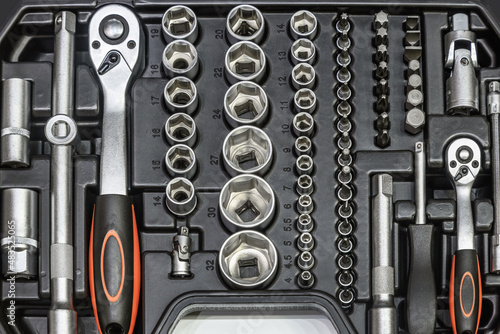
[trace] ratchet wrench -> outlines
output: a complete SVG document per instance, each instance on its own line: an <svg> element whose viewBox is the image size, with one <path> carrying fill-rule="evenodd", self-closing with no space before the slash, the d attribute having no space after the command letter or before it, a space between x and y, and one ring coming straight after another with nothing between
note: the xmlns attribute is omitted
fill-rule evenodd
<svg viewBox="0 0 500 334"><path fill-rule="evenodd" d="M127 195L128 188L127 159L127 111L130 90L135 78L144 67L144 39L140 22L135 14L123 5L107 5L96 11L91 19L89 27L89 50L93 66L103 93L103 106L102 143L100 169L100 194L95 203L89 250L89 262L90 284L92 303L97 324L100 333L132 333L134 328L137 315L140 291L140 252L137 228L132 200Z"/></svg>
<svg viewBox="0 0 500 334"><path fill-rule="evenodd" d="M446 153L446 163L447 173L455 188L457 207L457 249L453 258L450 280L449 300L451 321L454 334L477 333L480 320L482 304L482 292L479 262L474 243L474 229L471 204L471 193L473 185L481 167L481 151L479 145L473 140L466 138L460 138L453 141L448 147Z"/></svg>

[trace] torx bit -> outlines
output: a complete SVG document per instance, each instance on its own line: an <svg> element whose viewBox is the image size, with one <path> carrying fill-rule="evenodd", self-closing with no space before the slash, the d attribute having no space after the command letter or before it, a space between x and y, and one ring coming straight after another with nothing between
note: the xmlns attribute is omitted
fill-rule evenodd
<svg viewBox="0 0 500 334"><path fill-rule="evenodd" d="M386 12L382 11L379 12L375 14L375 18L373 24L373 29L376 30L380 28L387 28L389 20L388 19L388 15Z"/></svg>
<svg viewBox="0 0 500 334"><path fill-rule="evenodd" d="M390 121L389 114L386 112L382 112L384 113L379 114L376 121L376 129L380 131L382 130L386 130L390 129L391 122Z"/></svg>
<svg viewBox="0 0 500 334"><path fill-rule="evenodd" d="M383 44L377 46L377 49L375 54L374 57L375 62L379 63L382 62L388 62L389 58L387 45Z"/></svg>
<svg viewBox="0 0 500 334"><path fill-rule="evenodd" d="M387 62L380 62L377 67L375 71L375 78L379 80L382 79L388 79L389 73L388 66Z"/></svg>
<svg viewBox="0 0 500 334"><path fill-rule="evenodd" d="M387 95L387 97L390 93L388 82L386 79L382 79L378 81L375 87L375 95Z"/></svg>

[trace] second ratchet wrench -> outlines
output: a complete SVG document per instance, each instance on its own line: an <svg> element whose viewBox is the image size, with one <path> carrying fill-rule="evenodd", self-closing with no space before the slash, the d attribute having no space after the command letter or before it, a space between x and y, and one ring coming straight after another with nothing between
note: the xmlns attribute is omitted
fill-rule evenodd
<svg viewBox="0 0 500 334"><path fill-rule="evenodd" d="M479 145L473 140L466 138L460 138L453 141L446 150L446 165L447 173L452 182L456 192L457 212L456 226L457 230L457 249L453 258L450 280L449 300L451 321L454 334L477 333L480 320L482 304L482 292L479 262L474 243L474 228L471 204L471 193L473 185L481 167L481 151Z"/></svg>
<svg viewBox="0 0 500 334"><path fill-rule="evenodd" d="M140 22L135 14L123 5L107 5L95 12L89 24L89 50L92 62L103 93L104 105L103 112L100 193L95 204L89 251L90 288L94 313L100 333L133 333L137 315L140 291L140 252L137 228L132 200L127 195L128 190L127 157L127 111L130 89L135 78L144 67L144 38Z"/></svg>

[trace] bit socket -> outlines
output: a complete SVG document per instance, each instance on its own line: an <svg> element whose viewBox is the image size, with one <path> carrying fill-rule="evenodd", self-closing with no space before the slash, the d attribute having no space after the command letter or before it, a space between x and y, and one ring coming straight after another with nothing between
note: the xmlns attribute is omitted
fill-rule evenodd
<svg viewBox="0 0 500 334"><path fill-rule="evenodd" d="M390 104L388 98L388 96L384 94L378 96L376 101L375 104L375 108L376 112L380 114L380 113L389 112Z"/></svg>
<svg viewBox="0 0 500 334"><path fill-rule="evenodd" d="M349 133L347 132L343 132L339 137L338 141L337 142L337 146L341 149L351 149L353 143Z"/></svg>
<svg viewBox="0 0 500 334"><path fill-rule="evenodd" d="M386 62L380 62L377 67L375 71L375 78L378 80L384 79L388 79L389 77L388 63Z"/></svg>
<svg viewBox="0 0 500 334"><path fill-rule="evenodd" d="M383 95L387 95L387 97L390 93L388 82L386 79L380 79L382 80L378 80L376 85L375 88L375 94L376 96Z"/></svg>
<svg viewBox="0 0 500 334"><path fill-rule="evenodd" d="M351 183L353 178L352 172L352 168L349 166L346 166L342 167L337 176L338 181L342 184L346 184L346 185Z"/></svg>
<svg viewBox="0 0 500 334"><path fill-rule="evenodd" d="M413 89L407 93L407 97L405 105L407 110L412 110L410 109L421 107L424 101L423 93L419 90L417 89Z"/></svg>
<svg viewBox="0 0 500 334"><path fill-rule="evenodd" d="M348 83L351 79L352 76L351 73L347 67L342 67L337 71L336 75L337 81L343 84L344 84Z"/></svg>
<svg viewBox="0 0 500 334"><path fill-rule="evenodd" d="M380 27L382 28L377 29L376 32L374 40L374 46L377 47L381 45L384 45L388 46L388 32L386 28Z"/></svg>
<svg viewBox="0 0 500 334"><path fill-rule="evenodd" d="M349 53L347 48L343 48L337 55L336 60L338 65L341 66L349 66L351 63L352 59Z"/></svg>
<svg viewBox="0 0 500 334"><path fill-rule="evenodd" d="M353 225L350 223L348 219L343 219L338 223L337 228L339 235L344 236L348 236L352 233L353 229Z"/></svg>
<svg viewBox="0 0 500 334"><path fill-rule="evenodd" d="M347 33L350 31L351 27L349 20L349 17L347 13L342 13L337 21L335 26L338 33Z"/></svg>
<svg viewBox="0 0 500 334"><path fill-rule="evenodd" d="M389 130L381 130L383 131L379 131L376 137L376 145L381 148L387 148L389 145L390 147L391 140L389 132Z"/></svg>
<svg viewBox="0 0 500 334"><path fill-rule="evenodd" d="M343 254L346 254L351 252L353 248L353 243L350 237L343 237L341 238L340 238L337 244L337 247L339 251Z"/></svg>
<svg viewBox="0 0 500 334"><path fill-rule="evenodd" d="M389 60L388 49L387 45L383 44L379 45L378 44L376 52L374 56L374 59L376 63L384 62L388 62Z"/></svg>
<svg viewBox="0 0 500 334"><path fill-rule="evenodd" d="M389 114L385 112L379 114L376 120L376 129L380 131L383 130L389 130L391 125Z"/></svg>
<svg viewBox="0 0 500 334"><path fill-rule="evenodd" d="M343 149L339 155L337 160L339 165L343 167L344 166L350 166L352 163L352 158L351 151L348 149Z"/></svg>
<svg viewBox="0 0 500 334"><path fill-rule="evenodd" d="M344 270L348 270L352 268L354 264L354 261L352 255L348 254L344 254L340 256L339 257L337 263L340 269Z"/></svg>
<svg viewBox="0 0 500 334"><path fill-rule="evenodd" d="M388 24L389 22L387 13L383 11L379 11L381 12L376 13L374 19L373 25L373 29L376 30L380 28L388 28Z"/></svg>
<svg viewBox="0 0 500 334"><path fill-rule="evenodd" d="M337 90L337 96L340 100L345 101L349 100L352 94L351 88L350 88L348 84L345 83L341 85L340 86Z"/></svg>
<svg viewBox="0 0 500 334"><path fill-rule="evenodd" d="M351 46L351 41L347 33L346 32L342 32L344 33L339 34L336 41L337 48L341 50L345 49L349 49Z"/></svg>
<svg viewBox="0 0 500 334"><path fill-rule="evenodd" d="M340 289L338 294L338 298L341 303L343 308L349 308L352 302L354 301L355 297L353 290L351 288L349 289Z"/></svg>
<svg viewBox="0 0 500 334"><path fill-rule="evenodd" d="M341 102L337 104L337 109L336 107L337 113L340 117L347 117L351 114L352 110L352 108L348 101L342 101Z"/></svg>
<svg viewBox="0 0 500 334"><path fill-rule="evenodd" d="M349 118L345 117L342 117L337 123L337 127L338 131L342 133L346 132L350 132L352 128L352 124Z"/></svg>
<svg viewBox="0 0 500 334"><path fill-rule="evenodd" d="M349 270L344 270L339 274L338 279L339 284L343 287L350 287L354 282L354 278L353 273Z"/></svg>
<svg viewBox="0 0 500 334"><path fill-rule="evenodd" d="M412 109L406 113L405 120L405 130L410 133L412 134L416 134L422 131L425 125L425 121L426 119L425 114L421 109L417 108Z"/></svg>

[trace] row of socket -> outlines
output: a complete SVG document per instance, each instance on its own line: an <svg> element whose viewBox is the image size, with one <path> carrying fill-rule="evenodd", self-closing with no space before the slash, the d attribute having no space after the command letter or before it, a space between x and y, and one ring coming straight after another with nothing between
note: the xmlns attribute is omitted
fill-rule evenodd
<svg viewBox="0 0 500 334"><path fill-rule="evenodd" d="M337 179L339 186L336 193L338 202L338 220L336 224L339 237L336 243L340 255L337 260L337 266L339 270L336 276L339 287L337 294L342 306L346 311L350 309L356 295L354 287L355 279L353 268L355 257L353 251L355 243L352 234L355 227L353 198L354 192L352 169L354 140L352 134L352 125L350 117L352 113L351 96L350 91L346 95L351 79L349 67L351 63L350 49L351 45L349 35L351 26L348 14L344 13L338 17L335 24L337 32L335 39L338 48L337 57L336 77L338 82L337 96L339 100L336 107L337 115L336 123L339 134L338 140L336 141L339 154L337 161L338 166Z"/></svg>

